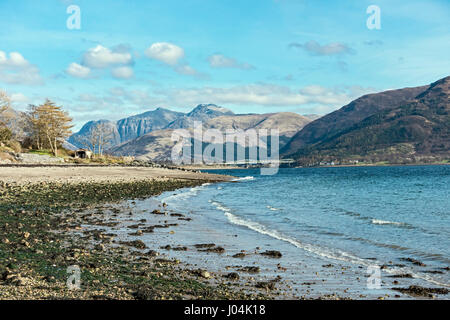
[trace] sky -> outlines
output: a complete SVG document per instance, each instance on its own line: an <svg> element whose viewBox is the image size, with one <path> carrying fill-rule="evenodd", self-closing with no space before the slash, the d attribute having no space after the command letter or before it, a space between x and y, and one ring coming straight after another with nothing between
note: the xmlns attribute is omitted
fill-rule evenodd
<svg viewBox="0 0 450 320"><path fill-rule="evenodd" d="M203 103L213 103L230 109L236 113L262 113L288 111L303 114L325 114L341 107L361 95L391 89L428 84L450 74L450 2L446 0L370 0L350 0L338 1L316 0L117 0L0 0L0 88L8 92L16 109L26 111L28 104L41 104L47 98L64 107L74 119L76 132L86 121L104 119L115 120L161 107L186 112Z"/></svg>

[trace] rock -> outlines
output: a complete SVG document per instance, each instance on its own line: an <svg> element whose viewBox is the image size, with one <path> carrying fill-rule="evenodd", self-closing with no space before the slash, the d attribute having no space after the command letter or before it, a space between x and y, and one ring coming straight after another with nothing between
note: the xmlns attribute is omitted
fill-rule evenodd
<svg viewBox="0 0 450 320"><path fill-rule="evenodd" d="M235 272L232 272L226 275L223 276L227 278L234 281L236 281L240 279L240 278L239 274Z"/></svg>
<svg viewBox="0 0 450 320"><path fill-rule="evenodd" d="M194 275L195 274L200 277L207 279L211 278L212 277L210 273L208 271L199 269L199 270L194 271Z"/></svg>
<svg viewBox="0 0 450 320"><path fill-rule="evenodd" d="M412 285L407 288L392 288L392 290L394 290L407 294L414 296L421 296L433 298L433 294L447 294L450 292L448 289L444 288L427 288L415 285Z"/></svg>
<svg viewBox="0 0 450 320"><path fill-rule="evenodd" d="M15 159L22 163L31 164L46 164L63 163L64 159L62 158L54 157L47 155L43 155L28 153L18 153Z"/></svg>
<svg viewBox="0 0 450 320"><path fill-rule="evenodd" d="M194 247L199 248L210 248L215 247L215 244L213 243L210 243L206 244L195 244Z"/></svg>
<svg viewBox="0 0 450 320"><path fill-rule="evenodd" d="M268 290L272 290L275 289L275 283L272 281L268 281L266 282L257 282L255 286L255 287Z"/></svg>
<svg viewBox="0 0 450 320"><path fill-rule="evenodd" d="M156 300L161 298L160 294L155 289L150 286L146 286L144 287L139 287L133 294L136 300Z"/></svg>
<svg viewBox="0 0 450 320"><path fill-rule="evenodd" d="M170 214L170 216L175 217L184 217L184 215L182 214L177 213L174 213Z"/></svg>
<svg viewBox="0 0 450 320"><path fill-rule="evenodd" d="M143 249L147 248L147 247L143 241L139 240L136 240L132 241L120 241L120 244L126 245L132 247L134 247L138 249Z"/></svg>
<svg viewBox="0 0 450 320"><path fill-rule="evenodd" d="M259 254L267 256L274 258L281 258L282 256L281 252L274 250L270 250L266 251Z"/></svg>
<svg viewBox="0 0 450 320"><path fill-rule="evenodd" d="M412 258L401 258L400 260L406 261L418 266L425 266L427 265L422 262L418 260L416 260Z"/></svg>
<svg viewBox="0 0 450 320"><path fill-rule="evenodd" d="M4 277L4 281L9 284L17 286L25 286L30 284L31 282L31 280L25 277L23 277L19 274L7 273Z"/></svg>
<svg viewBox="0 0 450 320"><path fill-rule="evenodd" d="M156 209L152 211L151 214L160 215L166 215L166 213L162 212L159 210Z"/></svg>
<svg viewBox="0 0 450 320"><path fill-rule="evenodd" d="M159 258L161 259L157 259L156 258L155 263L166 264L171 264L173 265L178 264L181 262L178 260L173 260L165 259Z"/></svg>
<svg viewBox="0 0 450 320"><path fill-rule="evenodd" d="M26 240L22 240L20 243L26 247L29 248L30 246L30 245Z"/></svg>
<svg viewBox="0 0 450 320"><path fill-rule="evenodd" d="M147 255L151 257L155 257L159 255L160 254L156 251L154 250L150 250L146 252L146 256Z"/></svg>
<svg viewBox="0 0 450 320"><path fill-rule="evenodd" d="M201 250L198 251L206 252L223 253L225 252L225 249L223 247L217 246L218 247L209 248Z"/></svg>
<svg viewBox="0 0 450 320"><path fill-rule="evenodd" d="M246 255L243 253L238 253L236 254L235 254L231 257L236 258L244 258Z"/></svg>
<svg viewBox="0 0 450 320"><path fill-rule="evenodd" d="M388 276L388 277L393 278L412 278L414 277L410 274L407 273L403 274L396 274Z"/></svg>
<svg viewBox="0 0 450 320"><path fill-rule="evenodd" d="M286 271L287 269L287 268L280 266L282 265L278 263L277 265L277 269L282 271Z"/></svg>
<svg viewBox="0 0 450 320"><path fill-rule="evenodd" d="M250 273L258 273L260 272L260 268L256 266L245 266L247 267L243 267L237 270Z"/></svg>
<svg viewBox="0 0 450 320"><path fill-rule="evenodd" d="M187 251L188 249L188 248L184 246L181 246L177 247L173 247L172 250L177 251Z"/></svg>
<svg viewBox="0 0 450 320"><path fill-rule="evenodd" d="M143 234L144 233L153 233L154 231L154 227L148 227L144 229L142 229Z"/></svg>

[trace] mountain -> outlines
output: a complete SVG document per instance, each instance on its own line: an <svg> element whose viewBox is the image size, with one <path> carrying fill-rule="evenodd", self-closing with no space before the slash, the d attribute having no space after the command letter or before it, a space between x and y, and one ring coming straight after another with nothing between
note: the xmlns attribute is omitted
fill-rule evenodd
<svg viewBox="0 0 450 320"><path fill-rule="evenodd" d="M107 120L103 119L103 120L94 121L90 121L83 125L79 132L73 134L68 138L67 142L72 145L78 148L87 148L86 144L93 129L100 125L104 125L108 126L111 130L112 135L111 140L111 145L115 145L120 144L121 140L120 134L117 129L117 123Z"/></svg>
<svg viewBox="0 0 450 320"><path fill-rule="evenodd" d="M440 160L450 156L450 115L449 89L450 77L446 77L430 85L389 91L363 96L338 110L310 123L294 136L282 150L283 156L296 158L300 164L314 164L318 162L355 159L374 161L407 162Z"/></svg>
<svg viewBox="0 0 450 320"><path fill-rule="evenodd" d="M293 135L310 121L310 120L298 114L286 112L263 114L247 114L235 115L229 112L223 112L224 115L214 117L202 123L203 130L212 129L216 129L221 132L225 133L227 129L237 129L246 130L253 129L257 130L262 129L269 129L267 133L270 135L270 129L279 129L280 145L284 145ZM109 150L109 153L120 156L126 156L130 155L143 159L158 161L170 161L172 147L176 144L171 139L173 130L170 124L168 129L155 131L133 140L115 147ZM187 129L192 133L192 126L190 127L181 127ZM210 141L203 141L207 143Z"/></svg>
<svg viewBox="0 0 450 320"><path fill-rule="evenodd" d="M83 126L80 131L69 137L68 142L78 147L85 147L85 143L82 142L91 134L93 128L99 124L106 124L111 128L112 134L112 140L110 145L113 146L129 141L152 131L164 128L176 119L185 115L183 114L185 113L177 112L162 108L157 108L157 109L133 116L129 117L113 122L108 120L90 121Z"/></svg>
<svg viewBox="0 0 450 320"><path fill-rule="evenodd" d="M158 108L152 111L146 112L142 114L130 117L117 121L117 129L120 136L120 143L128 141L134 139L143 135L149 132L162 129L166 127L171 123L181 117L185 115L180 112L176 112L166 109L162 108Z"/></svg>
<svg viewBox="0 0 450 320"><path fill-rule="evenodd" d="M311 120L312 121L319 119L321 116L322 118L322 115L316 114L303 114L303 116Z"/></svg>
<svg viewBox="0 0 450 320"><path fill-rule="evenodd" d="M169 161L171 157L171 151L176 142L172 141L171 137L173 130L171 129L167 129L163 130L157 130L146 134L133 140L123 143L108 150L107 153L118 156L134 156L139 159L149 160L163 162Z"/></svg>
<svg viewBox="0 0 450 320"><path fill-rule="evenodd" d="M200 104L189 113L180 117L169 124L166 128L175 129L190 128L194 126L194 121L199 121L203 122L216 117L227 115L235 115L231 110L212 104Z"/></svg>
<svg viewBox="0 0 450 320"><path fill-rule="evenodd" d="M181 112L177 112L162 108L158 108L154 110L122 119L114 122L108 120L90 121L83 126L80 131L69 137L68 142L80 148L85 147L85 141L95 127L100 124L105 124L111 127L112 135L112 140L109 146L115 146L125 142L130 141L151 132L167 128L175 129L192 127L195 121L204 121L218 116L227 115L233 115L233 112L225 108L210 104L200 104L190 112L186 114Z"/></svg>
<svg viewBox="0 0 450 320"><path fill-rule="evenodd" d="M11 131L15 139L21 140L25 138L26 135L24 131L25 121L25 114L22 112L16 110L11 107L9 107L0 114L0 122L5 123L9 126L8 127Z"/></svg>

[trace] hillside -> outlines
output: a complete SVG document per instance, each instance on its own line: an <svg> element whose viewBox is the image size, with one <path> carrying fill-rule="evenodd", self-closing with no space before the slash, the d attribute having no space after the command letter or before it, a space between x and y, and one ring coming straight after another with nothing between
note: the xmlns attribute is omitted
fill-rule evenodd
<svg viewBox="0 0 450 320"><path fill-rule="evenodd" d="M114 146L136 138L152 131L164 128L176 119L184 115L183 113L173 111L161 108L156 108L158 109L122 119L116 122L114 122L107 120L89 121L82 127L80 131L69 137L68 142L78 147L84 147L83 141L90 133L95 126L102 123L107 124L112 130L112 136L111 146Z"/></svg>
<svg viewBox="0 0 450 320"><path fill-rule="evenodd" d="M394 163L437 161L448 158L450 151L450 114L449 89L450 77L446 77L428 86L395 90L363 96L340 109L309 124L294 136L282 151L283 156L296 158L300 165L313 165L322 162L332 161L336 162L358 160L375 162L380 161L386 161Z"/></svg>
<svg viewBox="0 0 450 320"><path fill-rule="evenodd" d="M280 145L284 145L294 134L310 121L310 120L300 115L294 113L282 112L283 113L260 114L236 115L224 115L212 118L203 123L203 129L217 129L224 133L228 129L239 129L244 130L253 129L257 130L262 129L278 129L280 136ZM166 129L152 132L133 140L110 149L109 152L114 155L129 155L136 156L142 159L148 159L160 161L169 161L172 148L175 144L171 139L173 129Z"/></svg>

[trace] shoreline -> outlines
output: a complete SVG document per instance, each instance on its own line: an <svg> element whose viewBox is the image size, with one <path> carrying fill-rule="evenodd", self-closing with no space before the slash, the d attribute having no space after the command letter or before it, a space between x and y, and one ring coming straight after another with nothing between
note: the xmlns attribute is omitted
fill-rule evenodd
<svg viewBox="0 0 450 320"><path fill-rule="evenodd" d="M7 183L11 183L16 185L32 183L84 183L145 181L150 179L160 181L171 179L186 180L203 180L212 182L225 181L229 181L234 178L229 176L196 172L179 169L114 166L84 166L80 167L74 166L38 166L34 167L28 166L8 166L0 169L0 182Z"/></svg>
<svg viewBox="0 0 450 320"><path fill-rule="evenodd" d="M432 297L426 292L432 284L420 278L414 279L401 279L409 268L405 265L398 269L386 261L381 263L383 271L383 287L378 290L367 290L367 263L372 263L372 256L368 257L363 265L346 260L328 258L300 249L302 245L297 243L283 233L277 234L279 229L260 229L250 220L248 225L236 220L228 214L234 210L226 207L229 204L208 200L214 198L214 189L220 190L234 188L227 184L219 184L185 189L184 191L167 192L156 198L160 201L168 203L167 212L182 213L193 219L193 221L175 228L175 234L167 237L161 247L173 258L185 260L194 265L210 265L211 270L224 274L237 271L242 280L246 278L246 274L241 271L242 267L249 266L257 267L259 271L254 273L251 280L247 282L250 287L258 282L272 283L277 279L276 283L271 287L272 293L277 294L277 299L385 299L412 299ZM207 254L196 252L196 243L212 243L224 250ZM448 291L443 284L435 293L444 294ZM152 242L155 237L143 235L142 240ZM446 299L446 296L433 296L437 299ZM218 210L209 209L207 202ZM272 256L263 253L272 252ZM409 291L409 286L413 286L413 290ZM413 293L416 289L415 296L407 293ZM196 205L188 206L195 201ZM138 202L137 207L141 206Z"/></svg>
<svg viewBox="0 0 450 320"><path fill-rule="evenodd" d="M2 235L0 241L0 299L136 299L140 300L195 299L269 299L264 293L246 293L232 285L225 284L221 279L217 279L205 270L182 268L178 268L178 262L158 257L151 248L147 248L141 242L115 241L114 236L101 230L105 226L102 209L134 199L147 199L167 191L196 186L206 183L229 181L231 177L196 173L194 177L176 172L175 177L160 176L153 179L126 177L117 178L107 181L97 176L84 179L66 179L63 183L60 178L32 179L28 175L15 182L5 178L5 172L0 180L0 227ZM76 266L80 269L81 283L81 290L69 290L66 284L69 275L66 270L70 266ZM87 210L94 210L94 213L83 214Z"/></svg>
<svg viewBox="0 0 450 320"><path fill-rule="evenodd" d="M127 176L113 176L107 181L101 172L88 178L77 176L70 178L39 176L43 171L26 174L16 181L0 178L0 274L0 299L221 299L347 299L339 289L329 294L311 295L308 281L301 285L307 286L298 293L293 293L285 279L274 274L264 278L258 277L265 267L261 261L252 262L251 259L265 259L276 266L280 261L285 266L283 260L276 257L280 252L271 252L275 257L267 257L261 253L270 249L265 246L260 249L230 246L219 233L215 240L201 229L195 229L198 216L189 211L189 206L176 213L162 201L139 208L140 203L155 201L157 196L167 192L180 193L182 188L196 188L204 184L230 181L234 177L173 170L171 178L151 170L155 178L147 178L152 175L136 176L130 174L143 172L118 169ZM69 290L66 285L68 276L66 268L74 265L79 266L81 271L81 290ZM219 270L210 265L218 259L232 261L229 266ZM185 262L186 253L193 255L206 255L206 261ZM434 295L421 287L404 289L419 292L418 298L426 298ZM186 241L190 234L203 237L200 242ZM154 241L150 243L143 241L148 234ZM328 271L331 265L321 265Z"/></svg>
<svg viewBox="0 0 450 320"><path fill-rule="evenodd" d="M409 166L433 166L450 165L450 163L427 163L419 164L415 163L413 164L358 164L338 165L317 166L305 167L306 166L292 167L293 168L325 168L330 167L334 168L339 167L388 167Z"/></svg>
<svg viewBox="0 0 450 320"><path fill-rule="evenodd" d="M279 168L293 169L302 168L323 168L356 167L387 167L410 166L433 166L450 165L450 161L446 163L424 163L402 164L355 164L333 165L311 166L300 166L290 167L280 166ZM232 166L226 167L228 166L214 166L201 165L197 166L182 166L181 168L188 170L210 171L221 170L238 170L259 169L264 167L258 167L258 166L246 168L247 167Z"/></svg>

